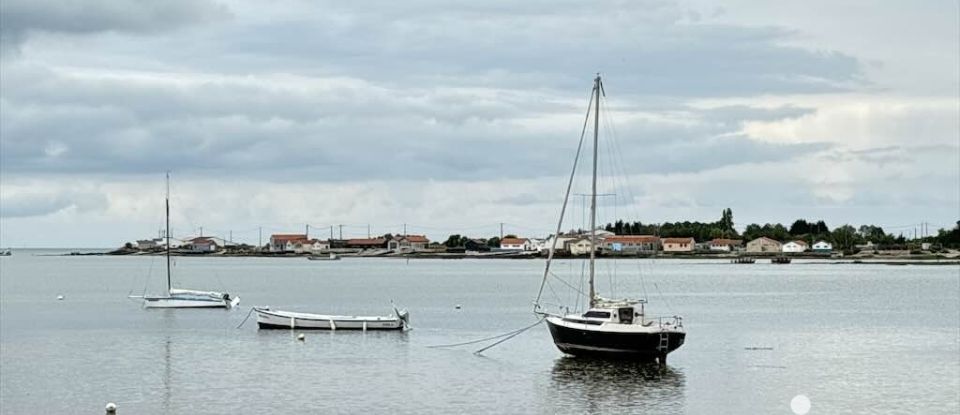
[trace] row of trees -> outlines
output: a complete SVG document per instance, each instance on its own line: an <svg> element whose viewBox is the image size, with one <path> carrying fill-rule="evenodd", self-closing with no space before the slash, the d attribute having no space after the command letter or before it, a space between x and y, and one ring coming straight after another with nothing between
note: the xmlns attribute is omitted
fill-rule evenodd
<svg viewBox="0 0 960 415"><path fill-rule="evenodd" d="M803 240L811 244L818 240L826 240L834 244L836 249L849 250L858 245L870 242L876 245L891 247L906 247L907 241L903 235L895 236L886 232L881 226L865 225L856 228L850 225L844 225L831 230L823 220L811 221L799 218L788 227L778 223L754 224L747 225L741 234L734 229L733 212L728 208L723 210L720 219L715 222L670 222L659 224L645 224L641 222L628 222L621 220L606 225L605 229L616 234L657 235L664 237L692 237L699 241L705 241L717 238L729 238L751 240L761 237L767 237L781 241L792 240ZM951 230L940 229L937 236L925 237L922 242L930 242L945 247L960 248L960 220L956 227Z"/></svg>

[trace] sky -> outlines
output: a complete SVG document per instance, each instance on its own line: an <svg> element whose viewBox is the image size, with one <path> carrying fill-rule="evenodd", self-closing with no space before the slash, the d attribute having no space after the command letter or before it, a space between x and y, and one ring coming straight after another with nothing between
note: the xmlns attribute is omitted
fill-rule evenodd
<svg viewBox="0 0 960 415"><path fill-rule="evenodd" d="M443 240L452 233L489 237L504 232L542 237L555 229L596 72L603 76L600 190L617 196L600 198L601 222L621 218L652 223L681 220L715 221L728 206L739 229L750 223L791 223L794 219L824 220L829 226L875 224L910 237L921 222L934 230L960 221L960 4L956 1L843 1L770 2L761 0L518 1L325 1L171 0L153 3L128 0L3 0L0 13L0 247L111 247L157 235L163 224L164 173L172 172L171 229L175 237L214 235L254 244L273 233L310 231L312 237L343 236L406 232ZM566 227L585 224L583 197L572 197ZM587 156L577 164L575 192L589 192Z"/></svg>

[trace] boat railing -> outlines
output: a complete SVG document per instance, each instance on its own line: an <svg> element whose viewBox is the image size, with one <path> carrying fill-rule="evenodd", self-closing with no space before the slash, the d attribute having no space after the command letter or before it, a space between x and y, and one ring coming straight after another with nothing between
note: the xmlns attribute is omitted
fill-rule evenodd
<svg viewBox="0 0 960 415"><path fill-rule="evenodd" d="M645 319L646 322L645 325L656 324L659 328L670 327L674 327L683 328L682 317L674 315L672 316L647 316Z"/></svg>

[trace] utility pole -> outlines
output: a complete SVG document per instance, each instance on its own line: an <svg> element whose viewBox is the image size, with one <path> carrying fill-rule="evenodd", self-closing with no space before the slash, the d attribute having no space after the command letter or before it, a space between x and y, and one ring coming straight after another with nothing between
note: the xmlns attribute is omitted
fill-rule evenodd
<svg viewBox="0 0 960 415"><path fill-rule="evenodd" d="M262 242L262 226L261 226L259 227L258 228L258 250L261 250L263 245Z"/></svg>
<svg viewBox="0 0 960 415"><path fill-rule="evenodd" d="M367 224L367 239L370 239L371 237L371 229L370 224Z"/></svg>
<svg viewBox="0 0 960 415"><path fill-rule="evenodd" d="M343 224L339 224L339 239L342 240L343 238L342 230L344 225Z"/></svg>
<svg viewBox="0 0 960 415"><path fill-rule="evenodd" d="M306 224L305 227L305 233L306 239L309 239L309 224Z"/></svg>
<svg viewBox="0 0 960 415"><path fill-rule="evenodd" d="M502 222L500 222L500 239L502 240L504 235L503 228L504 223Z"/></svg>
<svg viewBox="0 0 960 415"><path fill-rule="evenodd" d="M233 243L232 234L232 230L230 230L229 233L229 241L232 246Z"/></svg>
<svg viewBox="0 0 960 415"><path fill-rule="evenodd" d="M403 235L406 236L407 234L407 225L405 222L403 225Z"/></svg>
<svg viewBox="0 0 960 415"><path fill-rule="evenodd" d="M203 237L203 228L201 225L199 228L199 236L202 237Z"/></svg>
<svg viewBox="0 0 960 415"><path fill-rule="evenodd" d="M330 225L329 229L330 231L330 239L333 240L334 238L333 225Z"/></svg>

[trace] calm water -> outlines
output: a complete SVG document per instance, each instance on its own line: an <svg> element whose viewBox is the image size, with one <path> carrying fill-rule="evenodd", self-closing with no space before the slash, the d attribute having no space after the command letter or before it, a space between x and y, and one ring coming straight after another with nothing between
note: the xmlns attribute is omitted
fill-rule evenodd
<svg viewBox="0 0 960 415"><path fill-rule="evenodd" d="M161 257L47 257L20 250L11 257L0 258L0 413L102 413L105 402L116 401L122 414L177 413L576 413L791 413L790 400L799 393L810 397L813 413L958 413L960 403L960 266L810 265L736 265L698 261L606 262L601 266L600 293L648 294L651 313L684 315L688 343L670 356L669 369L663 373L629 364L607 364L564 358L553 346L545 326L538 327L477 357L474 346L440 350L426 346L466 341L502 333L532 323L531 303L539 286L542 260L443 260L347 259L335 262L250 258L178 258L173 275L182 287L225 290L241 295L241 306L234 310L145 310L125 296L161 290L163 282ZM410 309L415 329L409 332L310 332L301 344L289 331L258 331L253 320L236 330L252 305L322 313L388 313L390 299ZM579 285L580 262L559 262L557 272ZM614 264L619 270L616 282L609 279ZM563 285L554 285L563 301ZM543 298L557 302L551 290Z"/></svg>

